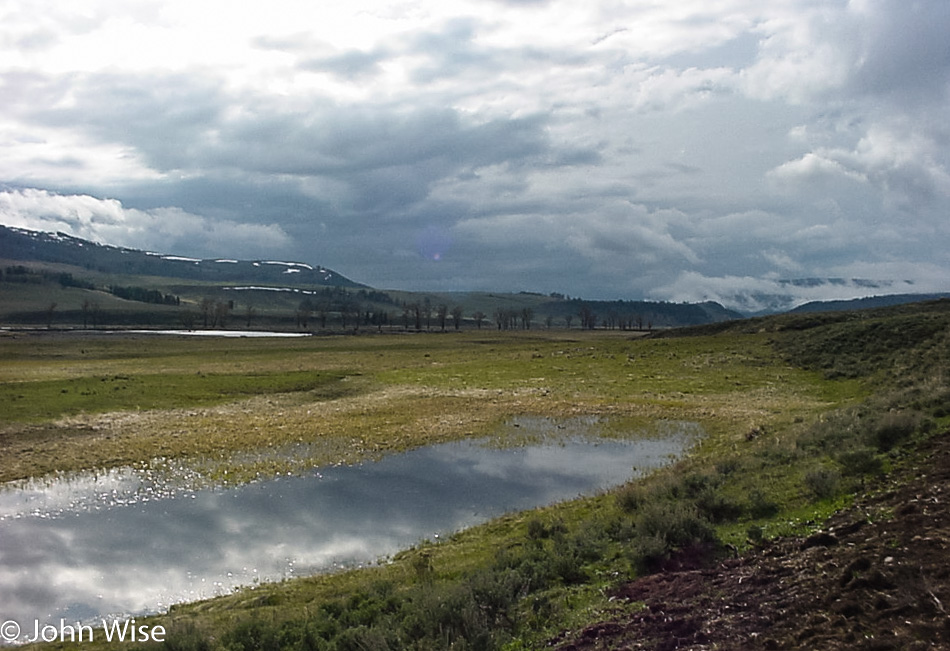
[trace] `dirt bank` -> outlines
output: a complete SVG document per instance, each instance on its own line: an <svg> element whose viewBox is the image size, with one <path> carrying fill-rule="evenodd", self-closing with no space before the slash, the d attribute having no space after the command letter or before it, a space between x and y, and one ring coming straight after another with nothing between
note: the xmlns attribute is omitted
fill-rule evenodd
<svg viewBox="0 0 950 651"><path fill-rule="evenodd" d="M950 431L927 442L917 457L849 509L836 515L811 537L774 540L743 557L710 563L694 550L673 561L665 571L633 581L618 590L615 598L646 603L644 610L564 635L550 645L563 650L615 649L824 649L950 649Z"/></svg>

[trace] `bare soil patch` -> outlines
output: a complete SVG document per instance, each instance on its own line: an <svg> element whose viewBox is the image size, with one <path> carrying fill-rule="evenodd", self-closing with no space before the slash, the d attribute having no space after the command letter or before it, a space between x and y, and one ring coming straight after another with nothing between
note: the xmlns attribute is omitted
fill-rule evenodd
<svg viewBox="0 0 950 651"><path fill-rule="evenodd" d="M818 532L806 538L780 538L738 558L715 562L707 550L688 550L672 560L663 571L628 583L616 591L615 598L646 604L643 609L554 639L550 645L563 650L621 649L787 649L950 649L950 435L949 431L926 442L913 463L908 463L850 508L835 515Z"/></svg>

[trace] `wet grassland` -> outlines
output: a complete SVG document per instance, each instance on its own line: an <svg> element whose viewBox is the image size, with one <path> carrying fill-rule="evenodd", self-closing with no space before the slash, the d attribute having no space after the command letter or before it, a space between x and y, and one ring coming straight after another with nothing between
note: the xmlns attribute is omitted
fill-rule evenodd
<svg viewBox="0 0 950 651"><path fill-rule="evenodd" d="M583 415L613 416L620 430L629 429L624 419L643 424L657 419L697 421L709 428L746 429L799 412L820 409L858 387L825 386L806 373L779 363L765 336L749 337L736 349L725 337L647 340L605 333L550 333L521 334L487 332L475 334L337 337L278 340L216 339L138 335L51 336L24 335L0 337L0 449L3 453L0 481L52 472L143 463L156 457L221 460L221 475L246 477L335 462L349 462L377 454L471 436L489 436L503 420L522 414L556 417ZM309 459L287 459L267 453L273 448L296 443L313 444ZM233 452L260 452L258 462L249 454L232 463Z"/></svg>
<svg viewBox="0 0 950 651"><path fill-rule="evenodd" d="M5 336L0 339L0 478L8 480L60 470L145 464L158 456L201 467L207 482L238 482L335 463L347 463L424 445L468 437L512 435L502 423L519 416L605 418L611 436L625 436L663 420L697 422L706 433L685 460L604 494L507 516L436 542L425 541L371 568L257 586L205 602L176 606L158 619L170 630L165 646L178 649L234 649L537 648L558 635L638 605L611 601L611 589L637 575L656 570L687 549L699 554L736 553L764 538L806 531L899 463L915 441L946 428L949 306L939 304L849 315L763 319L657 337L637 337L628 332L535 331L518 333L476 332L267 340L218 340L141 336ZM296 454L274 454L291 446Z"/></svg>

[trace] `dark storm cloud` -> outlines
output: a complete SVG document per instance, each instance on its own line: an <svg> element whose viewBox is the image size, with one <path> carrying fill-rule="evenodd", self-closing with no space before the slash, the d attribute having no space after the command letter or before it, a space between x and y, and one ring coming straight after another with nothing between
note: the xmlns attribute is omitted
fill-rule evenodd
<svg viewBox="0 0 950 651"><path fill-rule="evenodd" d="M102 142L119 143L136 148L154 168L164 171L176 170L201 177L155 187L182 199L199 194L208 198L198 204L183 204L189 210L199 206L205 211L215 199L227 205L271 185L284 192L288 189L287 177L316 177L338 182L343 196L329 197L353 210L381 214L424 199L431 184L442 178L492 164L520 166L547 161L557 164L594 163L596 152L573 148L554 153L545 132L546 118L538 116L477 122L465 119L452 109L404 106L342 107L329 101L315 102L305 110L290 112L279 102L228 96L215 82L176 75L150 78L147 82L128 76L100 75L62 80L40 77L6 79L6 85L32 97L24 103L47 105L33 119L52 127L82 126ZM68 107L59 107L67 91L72 99ZM256 179L257 189L250 190L247 176ZM240 109L230 116L231 107Z"/></svg>
<svg viewBox="0 0 950 651"><path fill-rule="evenodd" d="M447 175L462 167L475 167L537 156L545 151L544 120L539 117L493 121L483 124L465 123L456 111L445 109L386 107L348 109L344 107L323 107L301 114L273 115L265 112L220 125L220 136L200 154L206 162L219 165L237 165L248 171L300 175L345 175L365 171L417 166L435 160Z"/></svg>
<svg viewBox="0 0 950 651"><path fill-rule="evenodd" d="M852 83L859 92L889 96L898 103L913 104L924 98L940 101L947 99L947 85L950 80L950 39L946 30L950 23L950 4L941 0L915 0L911 2L879 2L870 4L870 9L864 17L865 23L856 44L856 63Z"/></svg>

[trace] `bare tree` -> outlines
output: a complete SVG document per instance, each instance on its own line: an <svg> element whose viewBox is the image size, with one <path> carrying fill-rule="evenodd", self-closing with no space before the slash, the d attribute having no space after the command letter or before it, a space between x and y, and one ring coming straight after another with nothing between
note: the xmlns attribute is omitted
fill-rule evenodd
<svg viewBox="0 0 950 651"><path fill-rule="evenodd" d="M590 308L590 305L585 304L581 307L579 315L581 320L581 328L592 329L596 328L597 317Z"/></svg>
<svg viewBox="0 0 950 651"><path fill-rule="evenodd" d="M499 330L512 330L517 328L519 313L513 309L509 309L497 308L494 313L494 319Z"/></svg>
<svg viewBox="0 0 950 651"><path fill-rule="evenodd" d="M184 328L189 330L193 329L196 321L196 315L190 310L185 309L181 311L179 315L179 319L181 323Z"/></svg>
<svg viewBox="0 0 950 651"><path fill-rule="evenodd" d="M91 302L88 298L83 300L82 307L81 306L83 317L83 328L86 329L88 325L88 315L91 308Z"/></svg>
<svg viewBox="0 0 950 651"><path fill-rule="evenodd" d="M425 297L423 303L423 308L426 319L426 329L431 331L432 306L430 297Z"/></svg>
<svg viewBox="0 0 950 651"><path fill-rule="evenodd" d="M530 328L532 319L534 314L533 309L526 307L521 310L522 329L529 330Z"/></svg>
<svg viewBox="0 0 950 651"><path fill-rule="evenodd" d="M245 319L246 327L250 329L252 318L256 315L256 311L253 305L249 303L246 305L245 312Z"/></svg>
<svg viewBox="0 0 950 651"><path fill-rule="evenodd" d="M352 315L354 322L354 330L358 332L360 324L360 320L362 313L362 305L357 301L351 300L344 306L343 311L347 311Z"/></svg>
<svg viewBox="0 0 950 651"><path fill-rule="evenodd" d="M47 328L51 329L53 317L54 312L57 307L57 303L52 301L49 305L46 311L47 319Z"/></svg>
<svg viewBox="0 0 950 651"><path fill-rule="evenodd" d="M472 316L476 323L478 329L481 329L484 321L487 317L484 313L480 311L475 311Z"/></svg>
<svg viewBox="0 0 950 651"><path fill-rule="evenodd" d="M325 330L332 300L328 292L325 292L317 307L317 313L320 323L321 330Z"/></svg>
<svg viewBox="0 0 950 651"><path fill-rule="evenodd" d="M206 297L201 300L200 305L199 305L202 317L204 328L208 328L214 305L214 301L211 297Z"/></svg>
<svg viewBox="0 0 950 651"><path fill-rule="evenodd" d="M436 309L437 318L440 326L440 330L444 333L448 312L448 307L444 304L440 304Z"/></svg>
<svg viewBox="0 0 950 651"><path fill-rule="evenodd" d="M415 323L415 328L418 332L422 330L422 314L423 308L417 301L410 306L413 312Z"/></svg>
<svg viewBox="0 0 950 651"><path fill-rule="evenodd" d="M306 330L313 311L313 304L310 299L305 299L299 304L295 314L298 328Z"/></svg>
<svg viewBox="0 0 950 651"><path fill-rule="evenodd" d="M225 328L227 324L227 319L229 315L231 307L229 303L223 301L219 301L215 303L213 311L213 327L218 327Z"/></svg>
<svg viewBox="0 0 950 651"><path fill-rule="evenodd" d="M453 319L455 330L459 330L463 316L463 310L461 306L454 306L451 311L451 314Z"/></svg>

